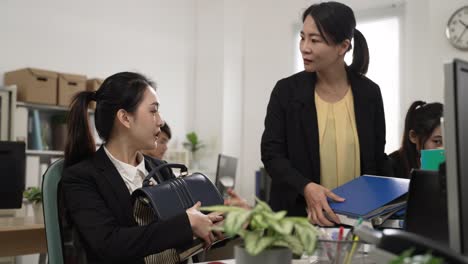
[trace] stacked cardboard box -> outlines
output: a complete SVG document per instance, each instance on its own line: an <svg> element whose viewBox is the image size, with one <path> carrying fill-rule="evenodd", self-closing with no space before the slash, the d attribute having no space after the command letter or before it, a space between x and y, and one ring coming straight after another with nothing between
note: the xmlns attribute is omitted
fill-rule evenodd
<svg viewBox="0 0 468 264"><path fill-rule="evenodd" d="M18 89L18 93L17 100L21 101L33 103L65 106L69 106L75 94L86 90L86 75L81 75L65 73L59 73L51 71L33 68L25 68L5 73L5 85L17 85Z"/></svg>
<svg viewBox="0 0 468 264"><path fill-rule="evenodd" d="M63 106L69 106L75 94L82 91L86 91L86 76L82 75L72 74L59 73L58 82L58 89L57 104Z"/></svg>
<svg viewBox="0 0 468 264"><path fill-rule="evenodd" d="M20 101L43 104L51 104L55 105L57 102L57 83L58 75L56 72L32 68L27 68L5 73L5 85L17 85L17 99Z"/></svg>

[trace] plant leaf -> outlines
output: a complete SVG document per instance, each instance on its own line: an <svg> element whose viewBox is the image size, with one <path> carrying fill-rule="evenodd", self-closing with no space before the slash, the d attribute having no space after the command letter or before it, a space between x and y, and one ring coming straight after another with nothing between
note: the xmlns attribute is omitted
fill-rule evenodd
<svg viewBox="0 0 468 264"><path fill-rule="evenodd" d="M268 226L269 226L265 220L263 215L261 214L255 214L252 219L251 221L251 225L250 225L252 229L257 230L262 230L268 228Z"/></svg>
<svg viewBox="0 0 468 264"><path fill-rule="evenodd" d="M260 253L272 244L275 240L275 238L270 236L263 236L263 232L259 231L254 231L252 232L248 232L245 237L244 239L245 241L245 245L247 252L253 256L257 255Z"/></svg>
<svg viewBox="0 0 468 264"><path fill-rule="evenodd" d="M290 221L287 219L282 219L278 221L276 220L268 219L267 217L267 220L270 226L277 232L283 235L290 235L292 232L294 226L294 222Z"/></svg>
<svg viewBox="0 0 468 264"><path fill-rule="evenodd" d="M241 210L243 211L232 211L228 213L225 219L224 224L224 229L226 233L228 236L232 236L236 234L242 229L245 222L247 221L251 214L251 211L245 210Z"/></svg>
<svg viewBox="0 0 468 264"><path fill-rule="evenodd" d="M302 255L302 254L304 251L304 249L301 242L296 236L290 235L286 235L281 238L288 244L288 248L290 248L294 254L298 255Z"/></svg>
<svg viewBox="0 0 468 264"><path fill-rule="evenodd" d="M200 207L199 209L200 211L215 212L227 212L244 211L248 211L248 210L243 208L234 206L218 205L213 205L215 206Z"/></svg>
<svg viewBox="0 0 468 264"><path fill-rule="evenodd" d="M412 254L414 250L414 248L412 248L405 250L403 253L393 260L390 261L389 264L400 264L405 263L405 259L410 257Z"/></svg>
<svg viewBox="0 0 468 264"><path fill-rule="evenodd" d="M317 231L314 226L312 226L309 222L308 225L302 225L297 223L294 225L295 231L295 235L296 233L299 238L300 242L301 242L305 252L310 255L314 252L316 247L317 241Z"/></svg>
<svg viewBox="0 0 468 264"><path fill-rule="evenodd" d="M310 223L308 219L309 218L303 217L288 217L289 220L293 221L298 224L305 225L310 225Z"/></svg>
<svg viewBox="0 0 468 264"><path fill-rule="evenodd" d="M40 188L38 187L28 187L23 193L23 197L25 198L30 202L37 203L42 202L42 192Z"/></svg>
<svg viewBox="0 0 468 264"><path fill-rule="evenodd" d="M263 201L259 200L261 199L256 198L257 204L254 209L255 211L255 209L263 211L261 210L263 210L271 212L273 212L271 208L268 204Z"/></svg>
<svg viewBox="0 0 468 264"><path fill-rule="evenodd" d="M263 211L262 213L265 217L267 219L274 221L278 221L282 219L286 216L287 212L285 211L280 211L276 213L268 211Z"/></svg>

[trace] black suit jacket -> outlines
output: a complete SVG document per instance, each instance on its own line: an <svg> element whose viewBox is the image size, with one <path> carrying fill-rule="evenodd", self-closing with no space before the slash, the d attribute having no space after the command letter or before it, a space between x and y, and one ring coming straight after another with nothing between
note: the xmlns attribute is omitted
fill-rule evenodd
<svg viewBox="0 0 468 264"><path fill-rule="evenodd" d="M133 206L131 196L125 184L116 168L106 154L103 148L100 148L93 157L64 169L61 184L61 190L65 201L65 208L72 224L77 230L80 236L82 244L86 252L88 263L144 263L144 257L167 249L177 247L192 242L193 236L188 217L185 213L177 216L170 220L164 222L152 223L146 226L138 226L133 217ZM164 162L145 156L145 164L148 171ZM169 178L174 175L165 173L162 177Z"/></svg>
<svg viewBox="0 0 468 264"><path fill-rule="evenodd" d="M407 173L406 174L405 168L403 163L404 161L401 156L399 150L397 150L388 155L388 162L390 170L388 176L400 178L404 178L409 179L411 175Z"/></svg>
<svg viewBox="0 0 468 264"><path fill-rule="evenodd" d="M303 194L304 187L311 182L320 183L320 163L319 136L314 94L316 79L316 74L304 71L278 81L272 92L268 106L265 121L265 129L262 137L261 146L262 160L267 171L272 178L272 183L270 197L270 204L274 210L287 210L289 215L306 215L305 208L306 204ZM385 135L385 121L383 104L380 87L364 76L354 73L347 69L347 72L354 98L355 117L360 147L361 174L380 174L384 157Z"/></svg>

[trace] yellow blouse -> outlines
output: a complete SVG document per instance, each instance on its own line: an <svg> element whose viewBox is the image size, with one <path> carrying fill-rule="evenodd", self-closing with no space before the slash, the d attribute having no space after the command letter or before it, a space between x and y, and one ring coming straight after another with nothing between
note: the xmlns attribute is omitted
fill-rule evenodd
<svg viewBox="0 0 468 264"><path fill-rule="evenodd" d="M327 188L332 189L349 181L360 175L360 150L355 118L353 96L350 88L345 96L339 101L334 103L329 103L321 99L319 95L315 92L315 102L316 106L319 132L320 164L321 168L321 185Z"/></svg>

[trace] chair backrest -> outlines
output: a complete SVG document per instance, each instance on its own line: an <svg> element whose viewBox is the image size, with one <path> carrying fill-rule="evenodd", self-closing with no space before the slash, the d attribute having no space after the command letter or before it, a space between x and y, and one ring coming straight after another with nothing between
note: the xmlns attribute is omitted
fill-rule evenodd
<svg viewBox="0 0 468 264"><path fill-rule="evenodd" d="M60 224L60 220L58 204L58 187L62 174L64 160L60 159L50 165L43 177L42 187L43 193L43 201L44 219L46 234L49 264L63 264L64 262Z"/></svg>

